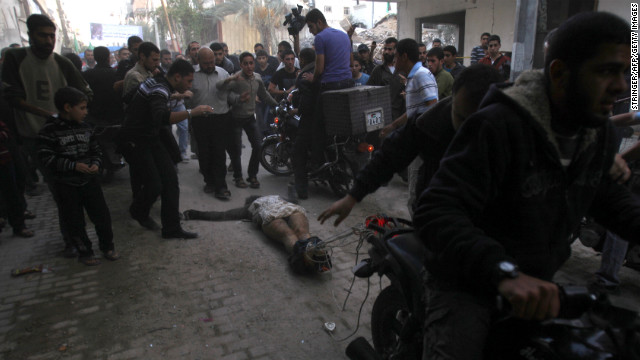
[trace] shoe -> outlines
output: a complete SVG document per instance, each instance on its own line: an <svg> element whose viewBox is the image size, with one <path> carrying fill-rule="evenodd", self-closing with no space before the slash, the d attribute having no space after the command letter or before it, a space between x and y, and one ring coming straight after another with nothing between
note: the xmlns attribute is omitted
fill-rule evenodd
<svg viewBox="0 0 640 360"><path fill-rule="evenodd" d="M114 250L110 250L108 251L103 253L103 257L108 260L113 261L120 259L120 254Z"/></svg>
<svg viewBox="0 0 640 360"><path fill-rule="evenodd" d="M216 191L214 195L215 197L216 198L222 200L229 200L231 195L230 191L226 189L221 189L223 190Z"/></svg>
<svg viewBox="0 0 640 360"><path fill-rule="evenodd" d="M603 280L597 279L588 284L588 289L592 292L599 294L616 295L620 295L620 290L619 285L612 285L614 284L608 285Z"/></svg>
<svg viewBox="0 0 640 360"><path fill-rule="evenodd" d="M257 179L256 177L250 177L246 179L249 183L249 187L252 188L256 189L260 188L260 183Z"/></svg>
<svg viewBox="0 0 640 360"><path fill-rule="evenodd" d="M23 229L15 230L13 232L13 236L25 238L29 238L34 236L35 235L33 231L26 228L21 228Z"/></svg>
<svg viewBox="0 0 640 360"><path fill-rule="evenodd" d="M198 158L197 154L193 154L189 157L192 159L195 160L199 159Z"/></svg>
<svg viewBox="0 0 640 360"><path fill-rule="evenodd" d="M78 256L78 249L71 245L66 245L62 253L62 256L65 258L74 258Z"/></svg>
<svg viewBox="0 0 640 360"><path fill-rule="evenodd" d="M82 263L87 266L96 266L101 264L101 262L99 259L92 255L87 256L79 257L78 256L78 261Z"/></svg>
<svg viewBox="0 0 640 360"><path fill-rule="evenodd" d="M190 159L188 155L186 153L182 153L181 156L182 162L184 163L188 163Z"/></svg>
<svg viewBox="0 0 640 360"><path fill-rule="evenodd" d="M156 231L160 229L160 225L154 220L150 217L149 217L142 219L134 218L134 220L138 221L141 226L149 230Z"/></svg>
<svg viewBox="0 0 640 360"><path fill-rule="evenodd" d="M246 188L248 187L247 182L246 184L242 178L234 178L234 182L236 187L241 188Z"/></svg>
<svg viewBox="0 0 640 360"><path fill-rule="evenodd" d="M214 185L206 184L204 187L204 192L208 194L210 193L214 193L215 191L214 187L212 186Z"/></svg>
<svg viewBox="0 0 640 360"><path fill-rule="evenodd" d="M233 173L233 164L232 166L231 162L227 168L227 172L229 173Z"/></svg>
<svg viewBox="0 0 640 360"><path fill-rule="evenodd" d="M308 191L306 190L296 190L297 198L300 199L304 200L308 199Z"/></svg>
<svg viewBox="0 0 640 360"><path fill-rule="evenodd" d="M35 219L36 217L36 215L30 211L29 210L25 210L24 213L24 219L27 220Z"/></svg>
<svg viewBox="0 0 640 360"><path fill-rule="evenodd" d="M177 228L179 229L173 231L167 232L162 231L162 238L169 239L174 238L189 239L193 239L198 237L198 234L194 232L190 232L186 231L181 228Z"/></svg>

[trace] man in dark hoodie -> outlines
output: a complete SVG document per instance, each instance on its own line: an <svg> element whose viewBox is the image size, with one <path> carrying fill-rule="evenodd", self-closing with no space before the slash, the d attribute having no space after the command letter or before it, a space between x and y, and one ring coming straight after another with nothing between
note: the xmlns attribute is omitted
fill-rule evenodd
<svg viewBox="0 0 640 360"><path fill-rule="evenodd" d="M570 255L569 237L586 213L623 238L637 241L640 230L640 203L625 187L614 182L608 174L616 152L614 131L608 118L617 94L625 91L624 70L630 66L630 25L615 15L604 13L581 13L568 20L559 27L546 59L544 71L524 72L511 87L504 89L493 88L484 99L479 111L467 119L454 138L428 188L420 197L414 217L415 231L427 248L426 317L423 355L425 359L481 359L491 322L497 293L509 302L516 318L542 320L557 317L560 305L558 288L550 279Z"/></svg>

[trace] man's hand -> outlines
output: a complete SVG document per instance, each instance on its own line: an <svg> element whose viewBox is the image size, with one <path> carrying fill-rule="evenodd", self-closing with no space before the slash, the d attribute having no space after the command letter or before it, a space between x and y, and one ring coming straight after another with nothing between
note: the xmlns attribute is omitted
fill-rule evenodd
<svg viewBox="0 0 640 360"><path fill-rule="evenodd" d="M395 130L393 124L390 124L386 126L380 131L379 136L382 139L389 135L389 134Z"/></svg>
<svg viewBox="0 0 640 360"><path fill-rule="evenodd" d="M351 195L347 194L341 199L333 203L330 207L320 214L318 220L322 225L327 220L334 215L338 215L338 218L334 221L334 226L338 226L349 214L357 202L357 200Z"/></svg>
<svg viewBox="0 0 640 360"><path fill-rule="evenodd" d="M611 167L609 171L610 176L613 181L619 183L617 184L622 184L626 182L631 176L631 172L626 162L620 154L615 154L614 162Z"/></svg>
<svg viewBox="0 0 640 360"><path fill-rule="evenodd" d="M312 73L306 72L308 73L306 73L302 75L302 79L306 81L313 82L314 76Z"/></svg>
<svg viewBox="0 0 640 360"><path fill-rule="evenodd" d="M225 79L224 83L228 83L232 81L237 80L239 79L242 72L241 71L232 75Z"/></svg>
<svg viewBox="0 0 640 360"><path fill-rule="evenodd" d="M249 101L250 97L250 95L249 91L243 92L245 93L240 94L239 101L243 103Z"/></svg>
<svg viewBox="0 0 640 360"><path fill-rule="evenodd" d="M194 95L193 94L190 90L186 90L182 95L183 95L183 98L190 98Z"/></svg>
<svg viewBox="0 0 640 360"><path fill-rule="evenodd" d="M204 114L211 113L212 113L214 109L211 106L207 105L200 105L191 110L191 115L194 116L200 116Z"/></svg>
<svg viewBox="0 0 640 360"><path fill-rule="evenodd" d="M355 31L356 26L354 25L350 25L352 26L348 29L347 34L349 38L350 40Z"/></svg>
<svg viewBox="0 0 640 360"><path fill-rule="evenodd" d="M98 165L92 164L89 168L90 173L94 174L98 173L99 169Z"/></svg>
<svg viewBox="0 0 640 360"><path fill-rule="evenodd" d="M88 165L84 163L78 162L76 162L75 169L75 171L82 173L88 174L92 174L92 171Z"/></svg>
<svg viewBox="0 0 640 360"><path fill-rule="evenodd" d="M556 284L538 279L521 273L516 279L505 279L500 282L498 286L498 292L512 305L512 312L515 317L530 320L534 319L540 321L557 317L560 309L559 290Z"/></svg>

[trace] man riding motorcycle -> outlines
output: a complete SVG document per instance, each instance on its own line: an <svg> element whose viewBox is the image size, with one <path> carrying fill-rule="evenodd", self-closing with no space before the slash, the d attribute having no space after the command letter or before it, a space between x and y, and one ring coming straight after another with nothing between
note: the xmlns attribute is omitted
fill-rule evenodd
<svg viewBox="0 0 640 360"><path fill-rule="evenodd" d="M568 237L577 227L582 217L588 213L609 229L630 240L636 239L640 226L640 201L634 199L627 189L611 180L608 174L616 151L613 131L608 116L616 96L626 88L623 73L630 63L630 26L623 20L608 13L583 13L573 17L560 26L549 49L544 72L534 71L523 73L513 86L503 90L495 88L484 99L480 110L466 121L455 137L429 187L420 197L414 218L417 233L427 248L426 316L423 359L482 359L485 341L491 323L495 294L499 293L510 303L515 317L540 320L556 317L559 309L558 287L549 280L570 255Z"/></svg>

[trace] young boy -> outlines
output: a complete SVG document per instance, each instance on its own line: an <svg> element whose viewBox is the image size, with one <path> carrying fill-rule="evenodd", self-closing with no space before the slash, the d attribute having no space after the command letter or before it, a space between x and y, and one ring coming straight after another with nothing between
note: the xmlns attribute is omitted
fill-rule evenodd
<svg viewBox="0 0 640 360"><path fill-rule="evenodd" d="M88 266L100 265L100 260L94 256L91 242L86 233L83 208L93 223L99 240L99 247L106 259L114 261L120 257L114 248L110 214L97 177L101 163L101 152L90 126L83 121L87 114L87 97L76 88L66 87L57 91L54 98L55 105L59 112L58 116L52 116L39 133L39 144L38 157L46 171L50 173L54 190L59 196L59 208L70 237L79 254L78 260Z"/></svg>

